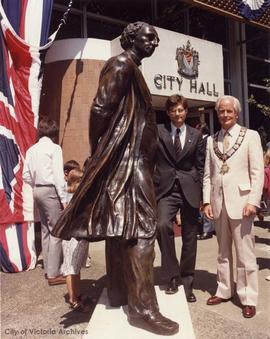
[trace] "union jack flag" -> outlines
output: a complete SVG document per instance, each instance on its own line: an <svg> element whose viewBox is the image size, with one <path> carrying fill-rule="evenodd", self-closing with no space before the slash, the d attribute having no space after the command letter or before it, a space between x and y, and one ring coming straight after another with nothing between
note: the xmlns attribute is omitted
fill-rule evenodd
<svg viewBox="0 0 270 339"><path fill-rule="evenodd" d="M25 155L28 148L36 142L36 130L38 119L39 102L41 87L41 68L43 52L50 46L56 33L48 40L49 27L53 3L53 0L0 0L0 243L1 269L8 272L15 272L35 267L36 256L33 244L34 238L34 227L32 189L22 182L22 172Z"/></svg>

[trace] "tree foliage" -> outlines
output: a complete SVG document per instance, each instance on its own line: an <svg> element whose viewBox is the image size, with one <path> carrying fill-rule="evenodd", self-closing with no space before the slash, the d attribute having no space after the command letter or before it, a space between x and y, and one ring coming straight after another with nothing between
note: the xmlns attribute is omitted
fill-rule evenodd
<svg viewBox="0 0 270 339"><path fill-rule="evenodd" d="M268 105L266 105L257 101L253 94L252 93L249 99L249 103L256 106L265 116L270 117L270 106ZM263 81L266 85L267 89L268 87L267 91L270 95L270 79L266 78L267 79L263 79Z"/></svg>

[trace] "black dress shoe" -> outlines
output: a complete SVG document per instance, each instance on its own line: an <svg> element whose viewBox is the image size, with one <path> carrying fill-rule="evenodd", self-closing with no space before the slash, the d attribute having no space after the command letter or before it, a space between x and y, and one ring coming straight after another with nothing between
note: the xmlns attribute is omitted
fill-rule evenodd
<svg viewBox="0 0 270 339"><path fill-rule="evenodd" d="M155 313L150 313L143 315L135 315L129 314L128 318L130 325L141 328L156 334L168 336L168 335L172 335L178 332L179 330L179 324L165 317L161 314L162 313L157 312Z"/></svg>
<svg viewBox="0 0 270 339"><path fill-rule="evenodd" d="M187 301L191 303L194 302L196 302L196 298L194 294L192 292L190 295L186 296Z"/></svg>
<svg viewBox="0 0 270 339"><path fill-rule="evenodd" d="M213 237L213 233L211 232L205 232L203 233L199 236L196 238L199 240L203 240L208 239Z"/></svg>
<svg viewBox="0 0 270 339"><path fill-rule="evenodd" d="M167 287L165 291L166 294L174 294L178 292L178 288L176 278L172 278L167 286Z"/></svg>

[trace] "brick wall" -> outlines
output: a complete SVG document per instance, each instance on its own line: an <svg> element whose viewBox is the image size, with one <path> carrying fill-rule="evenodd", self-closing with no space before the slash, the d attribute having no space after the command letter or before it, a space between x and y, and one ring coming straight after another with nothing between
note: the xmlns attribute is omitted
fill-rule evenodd
<svg viewBox="0 0 270 339"><path fill-rule="evenodd" d="M89 153L88 130L89 111L94 97L96 93L98 82L100 72L105 62L98 60L66 60L49 63L45 65L41 98L40 115L48 115L59 123L60 130L59 137L59 144L63 147L64 162L71 159L78 161L82 166Z"/></svg>

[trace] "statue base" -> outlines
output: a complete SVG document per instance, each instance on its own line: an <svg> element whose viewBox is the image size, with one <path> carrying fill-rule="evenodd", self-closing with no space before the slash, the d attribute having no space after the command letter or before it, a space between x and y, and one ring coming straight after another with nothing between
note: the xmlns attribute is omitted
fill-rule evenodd
<svg viewBox="0 0 270 339"><path fill-rule="evenodd" d="M83 336L83 339L142 339L140 338L151 339L164 338L164 335L158 335L130 325L127 318L127 306L116 308L109 306L107 295L107 290L104 288L97 304L86 330L87 330L87 334ZM195 339L192 322L190 317L189 310L184 291L183 286L179 286L179 291L173 295L167 295L157 286L155 287L161 314L179 323L179 332L174 335L167 337L169 338L186 339Z"/></svg>

